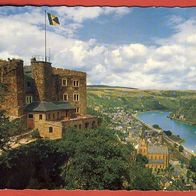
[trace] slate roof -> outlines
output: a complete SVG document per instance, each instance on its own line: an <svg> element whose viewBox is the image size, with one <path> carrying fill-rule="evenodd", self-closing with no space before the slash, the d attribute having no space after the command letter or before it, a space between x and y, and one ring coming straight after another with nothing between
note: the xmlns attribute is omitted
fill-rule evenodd
<svg viewBox="0 0 196 196"><path fill-rule="evenodd" d="M153 146L148 146L148 153L151 154L168 154L168 150L167 146L161 146L151 145Z"/></svg>
<svg viewBox="0 0 196 196"><path fill-rule="evenodd" d="M160 159L155 160L151 159L148 161L148 164L164 164L164 160Z"/></svg>
<svg viewBox="0 0 196 196"><path fill-rule="evenodd" d="M40 112L55 111L62 110L75 109L75 107L73 107L70 103L66 102L47 102L43 101L41 102L33 102L30 104L26 106L25 111L28 112Z"/></svg>

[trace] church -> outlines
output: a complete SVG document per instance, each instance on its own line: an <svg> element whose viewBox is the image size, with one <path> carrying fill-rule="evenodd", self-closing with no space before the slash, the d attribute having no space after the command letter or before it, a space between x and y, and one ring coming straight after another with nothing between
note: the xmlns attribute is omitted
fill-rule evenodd
<svg viewBox="0 0 196 196"><path fill-rule="evenodd" d="M151 168L156 171L157 170L159 169L163 170L167 168L169 164L169 156L168 147L164 145L158 145L148 144L148 143L144 137L142 137L139 144L138 150L138 154L140 154L148 158L148 162L146 165L147 168Z"/></svg>

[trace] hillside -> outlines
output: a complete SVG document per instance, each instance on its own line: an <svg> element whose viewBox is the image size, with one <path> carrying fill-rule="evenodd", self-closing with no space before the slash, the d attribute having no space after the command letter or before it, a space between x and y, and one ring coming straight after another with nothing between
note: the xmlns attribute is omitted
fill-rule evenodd
<svg viewBox="0 0 196 196"><path fill-rule="evenodd" d="M89 86L88 89L88 104L89 108L92 108L98 111L113 111L115 107L123 107L127 111L131 112L140 111L161 110L170 111L172 112L171 117L183 120L184 121L196 124L196 91L173 91L151 90L142 90L130 88L101 86Z"/></svg>

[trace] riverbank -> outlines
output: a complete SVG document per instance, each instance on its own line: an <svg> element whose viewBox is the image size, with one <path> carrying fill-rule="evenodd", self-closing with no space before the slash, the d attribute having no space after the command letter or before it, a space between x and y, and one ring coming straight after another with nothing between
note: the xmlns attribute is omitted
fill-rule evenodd
<svg viewBox="0 0 196 196"><path fill-rule="evenodd" d="M195 156L196 148L196 126L194 125L189 125L182 122L178 121L168 118L167 117L169 113L170 112L166 112L158 111L154 112L150 111L152 112L143 112L137 113L137 118L141 121L151 126L154 124L158 124L162 129L167 131L170 130L175 136L179 135L184 141L183 145L179 141L167 136L167 139L174 144L180 146L178 145L182 145L185 148L183 149L187 149L188 153L190 153Z"/></svg>
<svg viewBox="0 0 196 196"><path fill-rule="evenodd" d="M174 116L172 116L172 112L167 110L142 110L140 111L136 111L136 115L137 113L148 112L169 112L170 113L168 117L169 118L177 121L182 122L189 125L196 125L196 123L194 123L185 119Z"/></svg>
<svg viewBox="0 0 196 196"><path fill-rule="evenodd" d="M176 121L182 122L189 125L196 125L196 123L191 122L183 119L181 119L178 117L169 116L167 117L173 120L177 120Z"/></svg>

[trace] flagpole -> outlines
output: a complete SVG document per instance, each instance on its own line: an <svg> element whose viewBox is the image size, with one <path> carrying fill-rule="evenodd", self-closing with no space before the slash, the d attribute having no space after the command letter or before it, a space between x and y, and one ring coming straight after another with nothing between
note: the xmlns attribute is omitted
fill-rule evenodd
<svg viewBox="0 0 196 196"><path fill-rule="evenodd" d="M47 62L47 48L46 50L47 46L46 39L47 39L46 34L46 9L45 11L45 62Z"/></svg>

